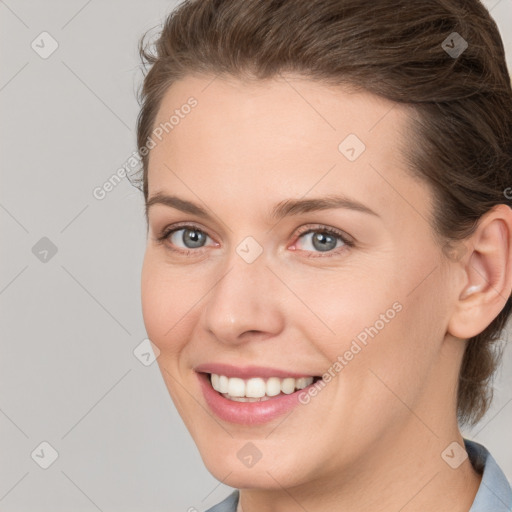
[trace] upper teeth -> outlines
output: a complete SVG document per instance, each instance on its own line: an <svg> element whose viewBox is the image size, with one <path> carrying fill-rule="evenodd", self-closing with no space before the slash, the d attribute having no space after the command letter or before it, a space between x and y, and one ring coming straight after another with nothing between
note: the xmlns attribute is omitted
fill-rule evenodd
<svg viewBox="0 0 512 512"><path fill-rule="evenodd" d="M286 394L291 394L297 389L302 389L310 385L313 381L313 377L291 378L287 378L281 379L276 377L272 377L267 379L259 378L251 378L247 380L235 377L230 378L223 375L211 374L211 383L213 388L220 393L227 394L233 397L247 397L258 398L266 396L276 396L282 392Z"/></svg>

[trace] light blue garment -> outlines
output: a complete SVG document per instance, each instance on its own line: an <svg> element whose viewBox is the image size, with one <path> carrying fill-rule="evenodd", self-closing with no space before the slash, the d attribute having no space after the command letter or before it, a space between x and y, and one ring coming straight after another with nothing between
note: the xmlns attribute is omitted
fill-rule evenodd
<svg viewBox="0 0 512 512"><path fill-rule="evenodd" d="M464 439L465 446L470 460L474 468L480 472L481 467L483 470L482 480L470 510L467 512L512 512L512 490L508 481L503 472L487 449L482 445L474 441ZM237 490L232 493L224 500L205 512L236 512L239 496L239 491Z"/></svg>
<svg viewBox="0 0 512 512"><path fill-rule="evenodd" d="M207 510L206 512L235 512L238 504L239 496L239 491L235 490L234 492L230 494L227 498L213 507Z"/></svg>
<svg viewBox="0 0 512 512"><path fill-rule="evenodd" d="M503 472L487 449L482 445L478 443L464 439L465 446L469 457L474 467L478 470L479 467L483 467L483 474L481 483L469 512L512 512L512 490L508 481Z"/></svg>

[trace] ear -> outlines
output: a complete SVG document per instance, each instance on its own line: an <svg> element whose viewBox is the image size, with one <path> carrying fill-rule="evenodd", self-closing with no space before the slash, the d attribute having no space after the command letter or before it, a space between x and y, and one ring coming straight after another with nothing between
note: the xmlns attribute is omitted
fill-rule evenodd
<svg viewBox="0 0 512 512"><path fill-rule="evenodd" d="M498 315L505 305L512 292L512 209L506 205L498 204L480 218L476 230L465 242L470 249L459 263L463 265L464 279L452 315L448 324L448 332L457 338L467 339L480 334Z"/></svg>

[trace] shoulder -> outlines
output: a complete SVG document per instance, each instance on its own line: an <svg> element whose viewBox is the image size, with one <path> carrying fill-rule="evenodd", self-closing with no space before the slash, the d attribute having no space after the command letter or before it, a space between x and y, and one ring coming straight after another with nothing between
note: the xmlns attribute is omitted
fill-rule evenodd
<svg viewBox="0 0 512 512"><path fill-rule="evenodd" d="M506 476L488 450L482 445L474 441L464 439L465 447L471 462L476 471L482 474L482 478L481 483L472 506L469 512L510 512L512 509L512 490Z"/></svg>

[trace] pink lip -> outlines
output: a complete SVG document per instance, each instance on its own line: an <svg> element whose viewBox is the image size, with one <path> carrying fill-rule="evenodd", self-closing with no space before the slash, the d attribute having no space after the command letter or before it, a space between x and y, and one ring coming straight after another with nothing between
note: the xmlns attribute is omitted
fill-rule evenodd
<svg viewBox="0 0 512 512"><path fill-rule="evenodd" d="M237 367L228 364L216 363L209 364L202 364L194 368L196 372L205 373L214 373L220 375L224 375L228 377L236 377L244 379L248 379L254 377L268 378L273 377L283 378L290 377L296 378L307 377L311 377L315 376L310 374L298 373L272 368L255 366Z"/></svg>
<svg viewBox="0 0 512 512"><path fill-rule="evenodd" d="M197 373L205 400L210 409L216 416L225 421L243 425L257 425L266 423L278 417L283 415L300 404L299 399L299 394L307 391L311 385L288 395L284 394L259 402L239 402L230 400L225 398L212 387L207 373ZM274 373L271 376L279 376ZM258 375L263 376L260 372Z"/></svg>

